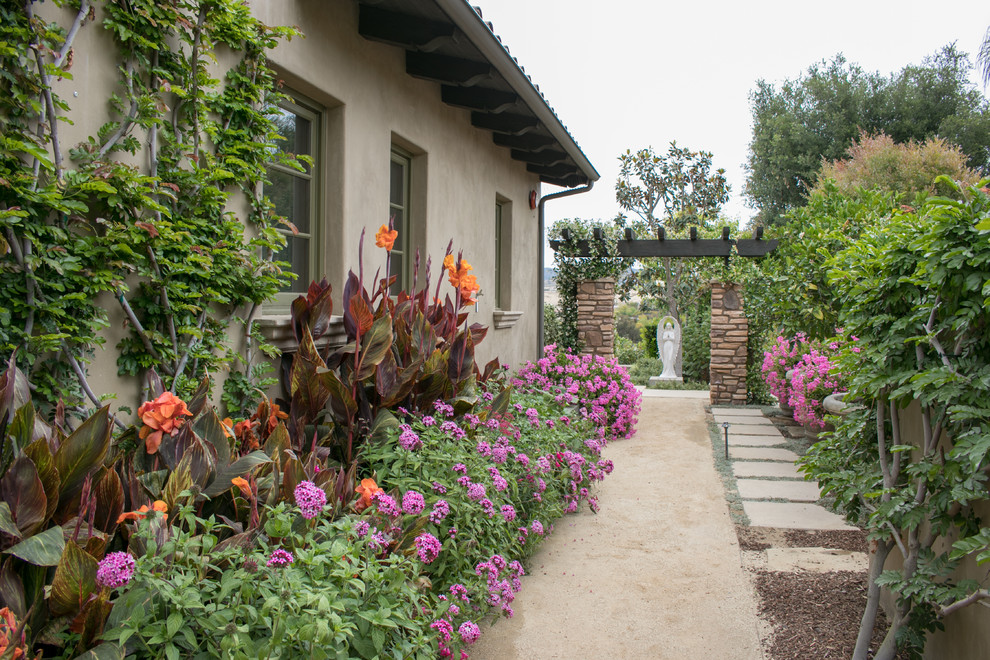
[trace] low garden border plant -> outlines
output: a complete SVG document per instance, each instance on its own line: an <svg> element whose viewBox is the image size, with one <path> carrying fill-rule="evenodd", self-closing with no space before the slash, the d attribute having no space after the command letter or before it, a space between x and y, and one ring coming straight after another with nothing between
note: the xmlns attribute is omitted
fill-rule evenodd
<svg viewBox="0 0 990 660"><path fill-rule="evenodd" d="M208 403L209 381L205 378L188 400L169 392L152 371L138 423L115 435L107 408L73 428L57 408L45 419L33 406L27 377L11 361L0 377L0 527L6 558L0 572L6 651L32 656L74 658L177 657L465 657L484 617L510 614L526 561L559 516L585 505L598 508L591 487L612 470L600 454L609 440L633 433L639 395L615 362L558 355L554 364L526 365L513 386L496 360L481 370L474 360L474 345L485 337L485 327L467 325L463 309L480 288L466 259L447 250L436 286L390 296L391 279L375 277L372 292L365 288L362 267L344 286L346 346L320 354L315 343L328 326L332 307L327 282L315 283L292 305L292 324L301 345L289 371L285 402L263 401L245 420L222 419ZM389 253L395 232L383 225L375 243ZM551 387L540 368L568 374ZM439 297L444 278L454 294Z"/></svg>

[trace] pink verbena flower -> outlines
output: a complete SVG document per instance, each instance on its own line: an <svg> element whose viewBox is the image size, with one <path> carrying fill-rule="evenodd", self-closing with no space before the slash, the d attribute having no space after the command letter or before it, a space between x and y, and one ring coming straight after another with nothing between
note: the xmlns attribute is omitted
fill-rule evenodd
<svg viewBox="0 0 990 660"><path fill-rule="evenodd" d="M294 559L293 555L288 551L281 548L278 548L271 553L265 566L272 567L282 567L293 563Z"/></svg>
<svg viewBox="0 0 990 660"><path fill-rule="evenodd" d="M450 511L449 505L446 500L441 499L434 503L432 510L429 516L429 520L434 524L438 524L444 520L449 515Z"/></svg>
<svg viewBox="0 0 990 660"><path fill-rule="evenodd" d="M301 481L294 491L294 496L296 504L300 508L302 516L307 519L312 519L318 516L324 508L327 502L326 493L312 482L312 481Z"/></svg>
<svg viewBox="0 0 990 660"><path fill-rule="evenodd" d="M374 497L374 500L379 512L389 517L395 518L402 514L394 498L382 492L378 492Z"/></svg>
<svg viewBox="0 0 990 660"><path fill-rule="evenodd" d="M442 548L442 544L436 537L429 533L424 532L417 537L414 542L417 549L417 553L421 561L426 564L429 564L436 560Z"/></svg>
<svg viewBox="0 0 990 660"><path fill-rule="evenodd" d="M108 554L99 562L96 577L97 584L102 587L117 588L124 586L132 579L136 566L134 558L125 552L113 552Z"/></svg>
<svg viewBox="0 0 990 660"><path fill-rule="evenodd" d="M477 624L470 621L465 621L459 626L458 631L464 643L469 645L474 643L481 637L481 631Z"/></svg>
<svg viewBox="0 0 990 660"><path fill-rule="evenodd" d="M410 515L417 515L422 512L425 507L425 501L423 495L419 492L410 490L403 495L402 506L403 511Z"/></svg>

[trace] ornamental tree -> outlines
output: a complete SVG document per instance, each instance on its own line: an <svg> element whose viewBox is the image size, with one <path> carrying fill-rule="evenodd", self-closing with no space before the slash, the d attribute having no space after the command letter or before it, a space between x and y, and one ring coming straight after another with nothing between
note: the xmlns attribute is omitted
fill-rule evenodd
<svg viewBox="0 0 990 660"><path fill-rule="evenodd" d="M804 469L836 501L850 519L864 525L876 547L870 562L868 596L854 658L865 660L879 605L880 587L890 588L897 600L888 632L875 658L892 660L899 645L923 649L926 633L942 627L945 616L974 602L990 602L990 593L974 581L955 579L952 571L969 555L979 564L990 562L990 531L974 512L973 503L987 499L987 475L990 470L990 223L990 200L983 189L954 190L963 200L929 197L916 209L897 208L883 227L870 227L829 262L828 280L841 304L839 320L846 333L860 339L839 354L839 367L848 383L851 397L863 402L863 408L847 416L803 458ZM902 567L885 571L887 556L899 553ZM919 430L917 442L908 441L912 427Z"/></svg>
<svg viewBox="0 0 990 660"><path fill-rule="evenodd" d="M722 167L713 171L712 153L678 147L673 141L665 154L659 155L650 147L620 155L620 173L615 185L616 199L623 211L632 213L632 217L622 214L614 220L618 227L632 227L641 236L656 236L662 228L670 237L683 233L690 227L711 229L723 204L728 201L730 189ZM656 294L662 297L670 314L679 318L680 285L688 270L688 260L665 257L639 260L640 267L631 272L624 285L625 290L635 289L647 295Z"/></svg>

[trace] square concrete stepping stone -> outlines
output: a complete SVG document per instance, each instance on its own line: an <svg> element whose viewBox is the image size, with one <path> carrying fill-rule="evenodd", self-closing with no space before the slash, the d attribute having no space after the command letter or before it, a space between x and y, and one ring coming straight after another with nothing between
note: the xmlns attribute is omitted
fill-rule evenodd
<svg viewBox="0 0 990 660"><path fill-rule="evenodd" d="M789 502L785 503L754 501L743 501L744 513L748 516L751 526L772 527L790 529L815 530L846 530L857 529L845 523L843 518L827 510L822 506L815 504Z"/></svg>
<svg viewBox="0 0 990 660"><path fill-rule="evenodd" d="M734 446L756 446L771 447L777 445L781 445L786 443L786 439L781 436L735 436L730 433L729 438L729 444L730 448ZM724 445L724 436L721 441Z"/></svg>
<svg viewBox="0 0 990 660"><path fill-rule="evenodd" d="M740 408L720 406L714 406L710 409L713 415L746 416L763 417L763 413L760 409L748 408Z"/></svg>
<svg viewBox="0 0 990 660"><path fill-rule="evenodd" d="M733 435L746 435L783 436L777 428L770 424L762 425L749 424L747 425L733 425L728 429L730 437Z"/></svg>
<svg viewBox="0 0 990 660"><path fill-rule="evenodd" d="M733 469L734 473L737 478L753 477L803 479L803 475L798 472L796 467L793 463L773 462L745 461L737 461L733 463Z"/></svg>
<svg viewBox="0 0 990 660"><path fill-rule="evenodd" d="M749 425L756 424L760 424L764 426L773 426L773 422L763 416L749 415L742 417L735 415L714 415L715 421L719 423L726 422L730 424L745 424Z"/></svg>
<svg viewBox="0 0 990 660"><path fill-rule="evenodd" d="M836 571L867 571L869 567L868 557L865 553L845 550L815 547L800 547L798 548L767 548L766 553L766 569L772 571L793 572L802 571L822 573Z"/></svg>
<svg viewBox="0 0 990 660"><path fill-rule="evenodd" d="M757 460L770 461L781 461L793 463L799 458L797 454L791 450L780 448L746 447L730 447L730 458L735 459Z"/></svg>
<svg viewBox="0 0 990 660"><path fill-rule="evenodd" d="M820 497L820 492L817 483L808 481L773 480L759 479L737 479L736 485L741 498L745 500L774 499L784 499L799 502L817 502Z"/></svg>

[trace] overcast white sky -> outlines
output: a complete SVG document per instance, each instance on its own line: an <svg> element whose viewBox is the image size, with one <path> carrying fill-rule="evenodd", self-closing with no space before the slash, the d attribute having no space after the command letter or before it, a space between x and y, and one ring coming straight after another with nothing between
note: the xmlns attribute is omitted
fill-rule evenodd
<svg viewBox="0 0 990 660"><path fill-rule="evenodd" d="M990 21L990 2L965 0L832 0L828 3L785 0L662 2L651 0L472 0L536 83L602 177L591 192L547 203L547 227L558 218L612 219L618 212L613 193L619 153L650 146L662 152L673 139L687 149L712 151L715 167L724 167L733 192L725 214L744 221L755 214L743 200L744 165L751 134L751 114L747 97L758 79L778 81L799 76L811 64L841 53L868 71L895 72L954 42L974 59ZM544 195L558 189L544 186Z"/></svg>

